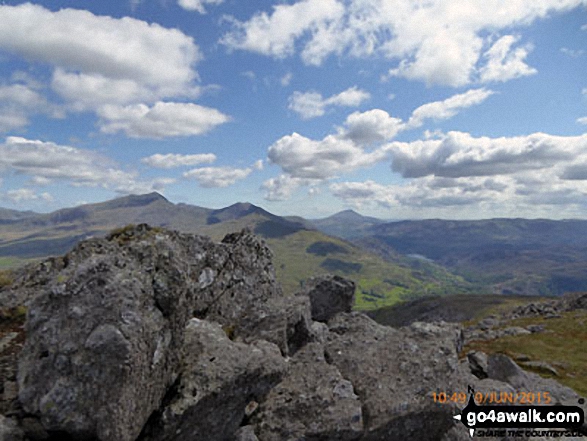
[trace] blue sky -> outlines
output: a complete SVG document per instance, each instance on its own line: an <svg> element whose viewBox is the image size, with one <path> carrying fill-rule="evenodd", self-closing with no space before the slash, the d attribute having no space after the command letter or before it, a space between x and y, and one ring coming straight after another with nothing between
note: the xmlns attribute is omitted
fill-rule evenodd
<svg viewBox="0 0 587 441"><path fill-rule="evenodd" d="M460 219L502 217L585 218L587 211L587 0L293 0L283 1L201 0L3 1L0 5L0 206L21 210L49 211L86 202L97 202L127 194L159 191L172 201L217 208L239 201L249 201L277 214L322 217L347 208L383 218L447 218Z"/></svg>

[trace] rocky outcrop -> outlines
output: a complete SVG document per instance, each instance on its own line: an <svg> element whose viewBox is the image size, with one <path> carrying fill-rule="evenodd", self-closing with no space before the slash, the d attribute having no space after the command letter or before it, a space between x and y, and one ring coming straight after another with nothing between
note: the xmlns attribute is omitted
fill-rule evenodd
<svg viewBox="0 0 587 441"><path fill-rule="evenodd" d="M360 440L450 440L469 434L451 418L458 412L457 404L435 402L433 392L466 391L469 385L479 390L550 390L557 400L576 400L576 394L554 382L524 372L510 358L477 353L459 362L464 338L459 325L443 323L414 323L398 330L380 325L361 313L351 312L354 284L338 277L328 276L313 279L296 295L285 295L275 281L270 251L261 240L247 232L227 236L220 244L206 238L140 226L115 231L110 237L82 242L64 257L50 259L24 271L2 298L27 299L26 343L20 354L18 372L1 381L11 404L0 420L0 440L184 441ZM6 334L7 345L18 338Z"/></svg>
<svg viewBox="0 0 587 441"><path fill-rule="evenodd" d="M249 404L259 402L282 378L286 370L286 363L276 345L262 340L249 345L231 341L219 324L194 318L190 320L186 328L183 350L183 368L162 411L154 415L145 430L143 440L193 440L206 439L211 441L229 439L239 428L246 415L246 409Z"/></svg>
<svg viewBox="0 0 587 441"><path fill-rule="evenodd" d="M252 420L260 440L277 441L291 439L328 439L345 441L359 439L364 430L361 401L355 393L351 382L343 377L337 368L326 361L323 345L310 343L298 352L290 362L290 369L286 378L273 389Z"/></svg>
<svg viewBox="0 0 587 441"><path fill-rule="evenodd" d="M329 324L330 333L325 348L327 359L341 371L342 375L350 380L363 404L365 431L364 440L413 439L439 439L453 424L451 420L456 410L450 405L435 403L431 398L430 392L437 390L454 390L454 381L458 367L458 350L461 338L458 325L416 323L409 327L398 330L380 326L361 313L339 314Z"/></svg>
<svg viewBox="0 0 587 441"><path fill-rule="evenodd" d="M182 235L141 225L113 233L107 238L82 242L48 271L44 270L36 285L39 290L28 306L27 341L21 355L18 376L20 402L27 413L37 416L48 432L65 432L76 438L130 440L136 439L150 415L159 409L163 398L178 378L185 361L181 356L184 347L188 320L194 316L207 317L235 330L247 321L252 306L283 294L275 282L270 251L251 234L229 235L221 245L202 237ZM29 277L21 284L35 286Z"/></svg>
<svg viewBox="0 0 587 441"><path fill-rule="evenodd" d="M339 276L327 275L309 279L304 286L304 292L310 298L312 314L312 319L317 321L326 322L337 314L343 312L351 312L354 304L355 294L355 283Z"/></svg>

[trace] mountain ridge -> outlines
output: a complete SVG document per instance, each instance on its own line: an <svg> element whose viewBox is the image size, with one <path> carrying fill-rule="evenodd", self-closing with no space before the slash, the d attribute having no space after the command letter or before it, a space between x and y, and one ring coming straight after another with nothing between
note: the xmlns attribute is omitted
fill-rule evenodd
<svg viewBox="0 0 587 441"><path fill-rule="evenodd" d="M439 219L386 221L361 215L353 210L345 210L323 219L308 220L297 216L281 217L251 203L238 202L227 207L215 209L180 203L174 204L159 193L126 196L109 201L66 208L49 213L4 211L8 220L0 221L0 265L13 266L21 260L65 253L78 241L88 237L101 237L113 229L126 225L144 223L189 233L208 235L219 242L225 234L246 228L263 237L277 251L278 273L286 289L293 290L310 275L326 270L355 278L358 288L357 301L361 308L383 307L411 295L475 291L485 293L520 295L558 295L570 291L587 290L587 277L582 269L587 265L587 221L579 219L551 220L547 219L499 218L476 220L449 220ZM385 271L394 277L385 277Z"/></svg>
<svg viewBox="0 0 587 441"><path fill-rule="evenodd" d="M388 261L343 239L333 237L319 231L310 223L301 218L277 216L254 204L241 202L219 209L212 209L186 204L174 204L156 192L145 195L128 196L96 204L87 204L40 215L7 225L0 225L0 263L6 267L15 266L25 259L39 258L65 253L79 241L91 237L104 237L112 230L131 224L145 223L186 233L206 235L219 242L226 234L247 229L264 238L275 253L276 269L281 284L291 293L312 276L330 272L352 278L357 284L357 308L370 309L395 303L405 296L471 291L469 285L442 268L431 264L423 267L412 268L409 260L398 258L394 261Z"/></svg>

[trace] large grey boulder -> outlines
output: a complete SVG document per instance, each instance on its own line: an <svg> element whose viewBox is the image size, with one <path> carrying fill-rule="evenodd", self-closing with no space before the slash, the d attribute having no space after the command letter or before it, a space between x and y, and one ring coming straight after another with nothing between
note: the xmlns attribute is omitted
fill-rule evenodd
<svg viewBox="0 0 587 441"><path fill-rule="evenodd" d="M312 319L316 321L326 322L335 315L342 312L351 312L354 304L355 294L355 282L335 275L325 275L317 277L311 278L305 283L303 292L310 298L312 315Z"/></svg>
<svg viewBox="0 0 587 441"><path fill-rule="evenodd" d="M222 241L211 253L207 250L193 250L196 255L205 251L203 258L205 264L203 270L197 273L199 289L195 302L194 313L197 317L216 321L222 325L234 327L246 326L247 320L255 318L257 308L261 308L270 299L284 297L280 287L276 282L274 268L272 262L273 254L263 241L246 231L227 235Z"/></svg>
<svg viewBox="0 0 587 441"><path fill-rule="evenodd" d="M566 310L571 311L579 309L587 309L587 293L573 293L565 295L561 300L562 305L562 309Z"/></svg>
<svg viewBox="0 0 587 441"><path fill-rule="evenodd" d="M35 285L37 293L29 305L26 328L27 340L20 357L18 377L19 397L25 412L37 417L49 432L66 433L77 439L90 439L128 441L136 439L149 416L160 407L163 398L182 370L181 358L186 322L195 314L203 318L210 317L227 326L237 326L246 320L251 306L282 294L275 283L270 251L254 236L244 233L229 236L223 244L216 244L207 238L177 233L141 225L119 231L106 238L82 242L64 257L39 266L37 278L29 275L21 285L28 290Z"/></svg>
<svg viewBox="0 0 587 441"><path fill-rule="evenodd" d="M361 402L354 392L352 383L343 377L336 367L325 362L323 345L316 343L310 343L298 351L291 360L289 372L285 379L272 390L253 419L257 436L264 441L298 440L302 439L331 440L347 441L361 438L363 431L363 422Z"/></svg>
<svg viewBox="0 0 587 441"><path fill-rule="evenodd" d="M251 345L231 341L219 324L193 318L187 324L183 349L183 371L174 387L174 392L156 417L146 429L142 440L164 440L187 441L196 440L221 441L229 438L236 432L246 415L246 408L249 403L261 401L271 388L279 382L286 372L287 365L276 345L263 341L258 341Z"/></svg>
<svg viewBox="0 0 587 441"><path fill-rule="evenodd" d="M363 314L353 313L338 315L329 322L329 334L325 349L326 359L340 371L344 378L350 380L362 403L365 428L364 440L425 439L440 439L453 425L452 417L455 413L455 405L434 403L430 393L439 390L453 390L459 366L457 354L462 340L459 326L445 323L433 324L415 323L408 327L397 330L379 325Z"/></svg>
<svg viewBox="0 0 587 441"><path fill-rule="evenodd" d="M234 330L234 337L249 343L260 338L277 344L284 356L291 356L306 344L319 338L313 327L313 323L311 319L310 301L307 296L299 294L291 296L277 296L273 297L265 303L256 303L249 310L245 320L240 320Z"/></svg>

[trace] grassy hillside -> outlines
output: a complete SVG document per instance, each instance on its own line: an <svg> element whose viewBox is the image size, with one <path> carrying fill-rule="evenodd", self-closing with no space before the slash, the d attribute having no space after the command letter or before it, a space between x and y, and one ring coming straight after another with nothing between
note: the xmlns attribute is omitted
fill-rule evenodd
<svg viewBox="0 0 587 441"><path fill-rule="evenodd" d="M407 262L403 265L391 263L339 239L329 237L317 231L304 230L278 239L267 239L268 244L275 254L275 265L278 278L286 290L297 290L308 277L328 272L342 275L357 282L356 303L355 308L363 310L373 309L393 304L403 299L425 295L441 295L458 292L467 292L472 288L461 279L433 265L422 265L417 269L411 268ZM339 250L323 254L319 248L326 248L326 244L330 244L330 248Z"/></svg>
<svg viewBox="0 0 587 441"><path fill-rule="evenodd" d="M546 319L541 317L524 318L510 321L506 326L527 326L533 324L539 324L545 326L545 331L528 335L510 336L488 341L481 341L473 342L464 349L464 354L470 350L480 350L487 353L503 353L514 359L524 368L535 372L545 377L551 377L563 384L573 389L583 396L587 396L587 353L585 349L587 342L587 310L577 310L563 313L557 318ZM532 367L532 362L544 362L553 367L558 374L554 375L549 369Z"/></svg>

